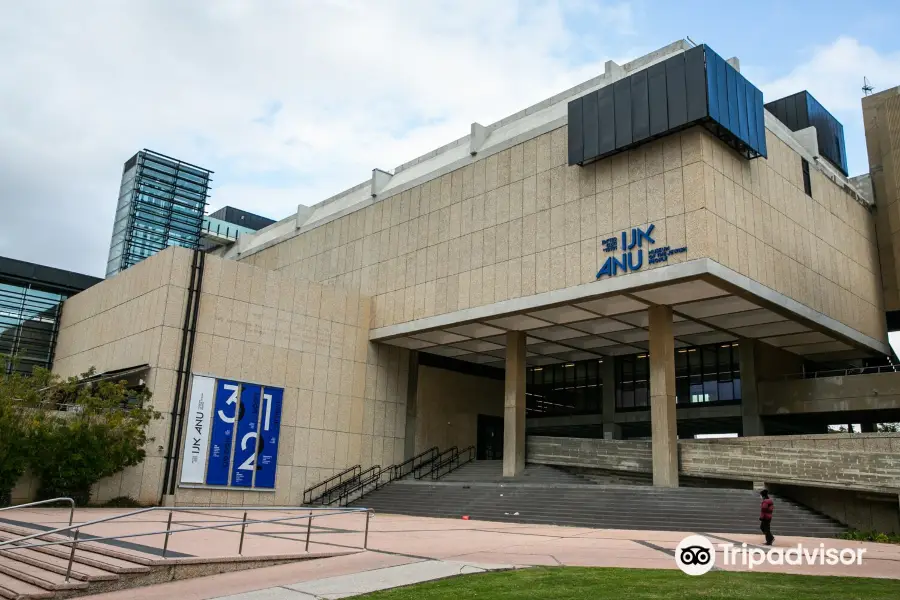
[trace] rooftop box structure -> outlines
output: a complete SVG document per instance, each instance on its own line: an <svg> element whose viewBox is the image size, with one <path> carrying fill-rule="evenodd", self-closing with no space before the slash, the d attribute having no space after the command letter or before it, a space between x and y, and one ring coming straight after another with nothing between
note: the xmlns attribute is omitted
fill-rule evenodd
<svg viewBox="0 0 900 600"><path fill-rule="evenodd" d="M789 128L793 131L799 131L812 126L816 128L819 153L841 171L844 175L848 175L848 171L843 128L842 124L828 111L807 91L802 91L790 96L767 103L764 107Z"/></svg>
<svg viewBox="0 0 900 600"><path fill-rule="evenodd" d="M571 101L568 106L568 163L582 165L629 149L639 144L696 125L702 125L748 159L766 155L765 130L762 93L729 64L707 46L699 45Z"/></svg>

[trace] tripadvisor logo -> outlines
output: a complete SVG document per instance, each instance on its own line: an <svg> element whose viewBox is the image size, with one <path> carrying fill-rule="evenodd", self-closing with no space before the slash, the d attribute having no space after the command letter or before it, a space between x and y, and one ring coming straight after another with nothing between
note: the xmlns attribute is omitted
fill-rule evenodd
<svg viewBox="0 0 900 600"><path fill-rule="evenodd" d="M705 536L693 535L685 538L678 544L675 553L675 561L679 568L685 573L693 576L702 575L708 572L715 566L716 552L712 543Z"/></svg>
<svg viewBox="0 0 900 600"><path fill-rule="evenodd" d="M721 559L721 566L741 566L751 570L761 565L820 566L834 566L839 564L847 566L862 564L866 548L826 548L823 542L816 547L806 547L801 544L792 547L763 549L749 546L745 543L738 545L731 543L718 544L718 550L705 536L692 535L683 539L678 545L675 552L675 560L678 567L687 574L693 576L706 574L715 566L718 554Z"/></svg>

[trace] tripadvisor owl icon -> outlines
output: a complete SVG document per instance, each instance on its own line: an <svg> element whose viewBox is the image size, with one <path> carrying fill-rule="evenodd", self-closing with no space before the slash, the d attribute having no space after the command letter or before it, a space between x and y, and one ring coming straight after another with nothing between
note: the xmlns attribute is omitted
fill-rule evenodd
<svg viewBox="0 0 900 600"><path fill-rule="evenodd" d="M679 543L675 551L675 561L679 568L685 573L693 576L702 575L710 571L715 566L715 549L711 542L705 537L697 535L693 535L685 538Z"/></svg>

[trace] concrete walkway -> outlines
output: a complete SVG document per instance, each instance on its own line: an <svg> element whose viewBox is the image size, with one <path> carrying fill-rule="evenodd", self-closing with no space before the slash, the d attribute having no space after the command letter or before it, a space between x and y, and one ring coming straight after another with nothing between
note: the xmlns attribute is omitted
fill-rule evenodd
<svg viewBox="0 0 900 600"><path fill-rule="evenodd" d="M511 566L495 565L479 565L453 561L425 560L346 575L320 579L223 597L219 600L310 600L343 598L460 575L482 573L489 571L512 568Z"/></svg>
<svg viewBox="0 0 900 600"><path fill-rule="evenodd" d="M370 523L367 552L359 550L363 542L364 515L337 515L314 520L309 554L343 553L342 555L166 583L97 595L91 598L107 600L204 600L214 598L228 598L304 600L304 596L334 598L469 572L512 567L545 566L578 566L676 569L674 550L685 536L696 533L704 534L714 543L759 544L761 536L706 532L665 532L597 529L428 518L377 514ZM812 548L866 548L863 565L761 566L754 570L815 575L837 575L900 579L900 546L829 539L778 536L777 547L805 546ZM303 553L306 536L306 522L259 524L247 527L244 556L272 557ZM215 559L234 554L240 530L188 531L202 515L179 516L186 531L172 537L169 548L198 559L205 557ZM47 525L57 524L69 515L50 510L28 515ZM163 514L149 514L142 522L126 524L130 528L159 527ZM77 513L76 522L98 517L100 511L84 510ZM164 540L149 536L133 541L159 548ZM114 534L112 524L90 529L93 534ZM746 570L746 566L716 566L728 570ZM213 509L203 519L224 517Z"/></svg>

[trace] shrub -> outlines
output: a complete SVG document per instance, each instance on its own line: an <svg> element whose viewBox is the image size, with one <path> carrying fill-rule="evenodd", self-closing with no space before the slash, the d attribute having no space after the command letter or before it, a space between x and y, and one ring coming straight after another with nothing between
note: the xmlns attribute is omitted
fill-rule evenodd
<svg viewBox="0 0 900 600"><path fill-rule="evenodd" d="M146 506L128 496L120 496L111 499L102 504L101 507L106 508L142 508Z"/></svg>
<svg viewBox="0 0 900 600"><path fill-rule="evenodd" d="M47 385L51 375L46 371L40 371L33 377L28 377L18 372L8 373L15 360L0 354L0 506L5 506L11 503L11 491L23 474L29 463L32 441L32 428L28 425L32 423L36 406L40 403L39 390Z"/></svg>
<svg viewBox="0 0 900 600"><path fill-rule="evenodd" d="M146 428L150 421L161 416L147 406L151 394L143 389L131 390L122 382L83 380L94 375L93 369L78 378L74 377L64 380L44 369L36 368L31 376L0 374L0 493L8 494L27 466L39 480L38 499L69 496L81 505L89 503L91 486L101 479L141 462L145 455L144 447L147 442Z"/></svg>
<svg viewBox="0 0 900 600"><path fill-rule="evenodd" d="M900 535L896 534L887 534L873 530L867 531L851 530L844 533L839 536L842 539L857 541L866 541L882 543L900 544Z"/></svg>

